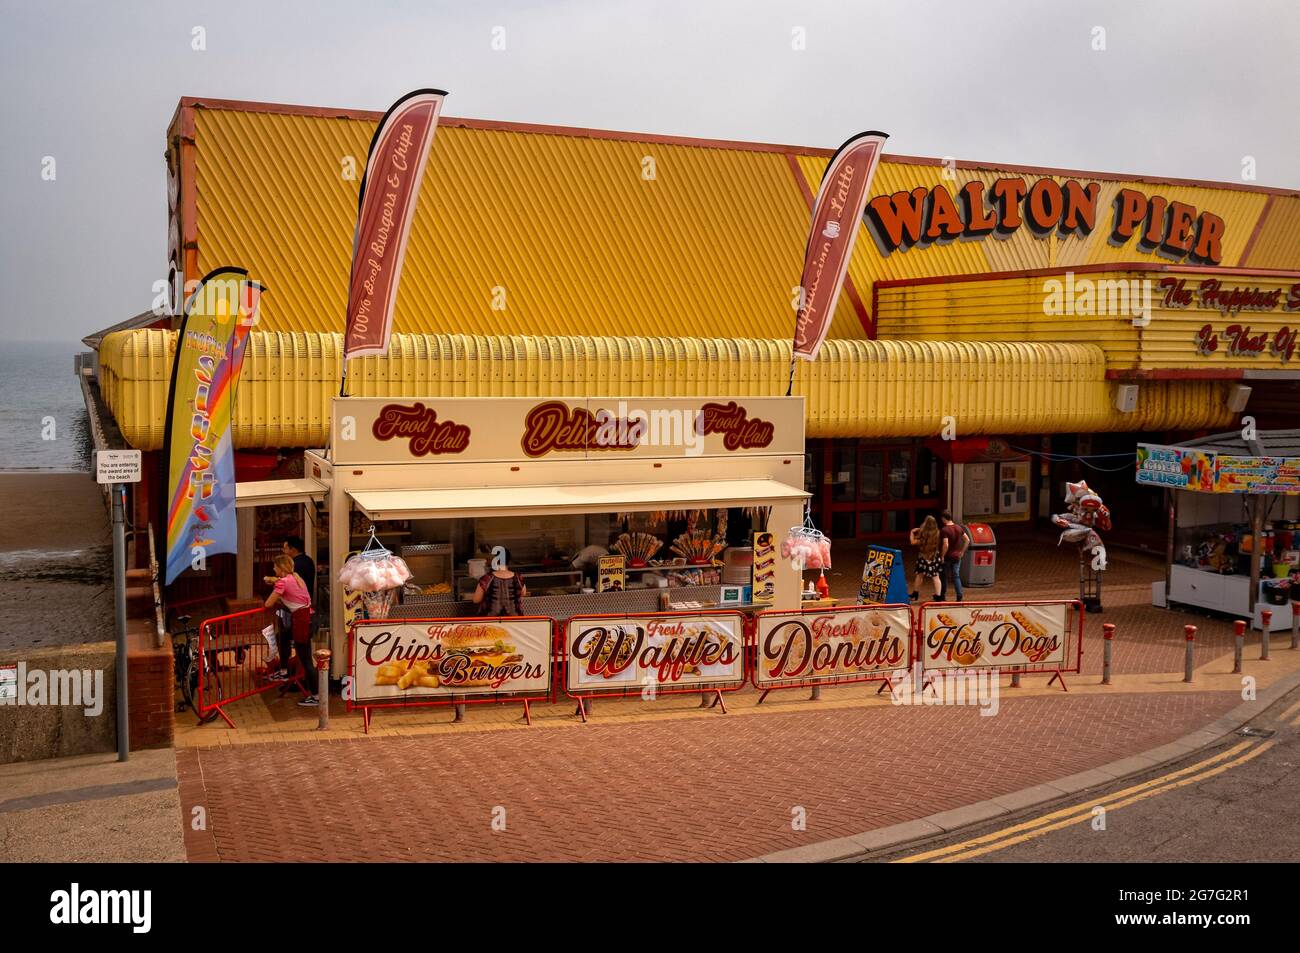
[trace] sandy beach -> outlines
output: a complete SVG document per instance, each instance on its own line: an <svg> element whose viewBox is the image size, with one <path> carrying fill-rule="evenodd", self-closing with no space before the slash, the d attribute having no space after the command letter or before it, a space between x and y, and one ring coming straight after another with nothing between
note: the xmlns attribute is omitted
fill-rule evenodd
<svg viewBox="0 0 1300 953"><path fill-rule="evenodd" d="M0 649L56 646L113 639L111 574L112 564L111 531L105 507L91 473L36 471L32 472L0 472L0 610Z"/></svg>

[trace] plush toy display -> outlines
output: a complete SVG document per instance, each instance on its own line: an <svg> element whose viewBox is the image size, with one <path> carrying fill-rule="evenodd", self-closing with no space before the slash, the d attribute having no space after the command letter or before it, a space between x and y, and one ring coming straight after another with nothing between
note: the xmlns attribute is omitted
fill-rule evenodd
<svg viewBox="0 0 1300 953"><path fill-rule="evenodd" d="M1088 551L1093 557L1093 564L1098 571L1106 568L1106 551L1099 532L1111 530L1110 512L1100 497L1088 487L1085 481L1066 484L1067 491L1065 497L1068 512L1052 515L1052 522L1063 530L1057 544L1074 541L1080 548L1081 554Z"/></svg>

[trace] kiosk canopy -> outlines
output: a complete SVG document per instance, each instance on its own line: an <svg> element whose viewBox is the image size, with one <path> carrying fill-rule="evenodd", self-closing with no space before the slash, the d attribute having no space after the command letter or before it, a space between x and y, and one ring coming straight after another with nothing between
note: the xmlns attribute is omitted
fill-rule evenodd
<svg viewBox="0 0 1300 953"><path fill-rule="evenodd" d="M691 508L710 508L771 505L776 503L801 502L809 496L805 491L771 479L751 479L674 483L606 484L570 486L531 486L486 488L359 490L349 491L354 502L372 520L501 516L540 512L562 514Z"/></svg>

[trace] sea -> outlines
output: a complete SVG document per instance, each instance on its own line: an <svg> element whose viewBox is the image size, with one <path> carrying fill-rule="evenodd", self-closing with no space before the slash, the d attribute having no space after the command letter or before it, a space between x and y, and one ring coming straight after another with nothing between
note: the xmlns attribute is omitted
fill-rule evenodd
<svg viewBox="0 0 1300 953"><path fill-rule="evenodd" d="M89 350L79 340L0 343L0 471L90 471L92 445L84 402L74 370L75 354Z"/></svg>

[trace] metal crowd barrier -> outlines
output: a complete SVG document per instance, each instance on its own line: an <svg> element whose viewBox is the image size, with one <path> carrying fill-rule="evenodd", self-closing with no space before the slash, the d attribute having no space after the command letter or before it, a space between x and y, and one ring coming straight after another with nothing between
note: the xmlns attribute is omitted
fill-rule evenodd
<svg viewBox="0 0 1300 953"><path fill-rule="evenodd" d="M209 619L201 625L199 635L199 681L196 698L201 717L216 712L232 729L235 725L223 708L230 703L286 685L295 685L306 693L301 667L296 658L279 660L290 673L289 682L270 681L266 663L278 654L276 637L263 634L269 628L275 633L274 612L259 608Z"/></svg>

